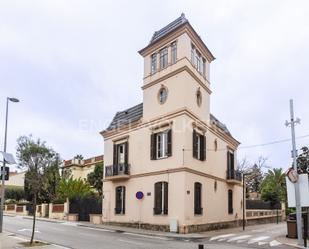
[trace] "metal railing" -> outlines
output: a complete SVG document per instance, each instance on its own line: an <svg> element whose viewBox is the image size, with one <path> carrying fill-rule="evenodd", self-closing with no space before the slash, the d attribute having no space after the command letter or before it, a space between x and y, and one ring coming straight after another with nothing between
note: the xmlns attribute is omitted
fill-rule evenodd
<svg viewBox="0 0 309 249"><path fill-rule="evenodd" d="M129 168L130 170L130 164L115 164L113 165L105 166L105 177L110 177L120 175L129 175L130 173Z"/></svg>
<svg viewBox="0 0 309 249"><path fill-rule="evenodd" d="M232 180L241 181L242 179L242 175L240 171L236 170L227 170L227 180Z"/></svg>

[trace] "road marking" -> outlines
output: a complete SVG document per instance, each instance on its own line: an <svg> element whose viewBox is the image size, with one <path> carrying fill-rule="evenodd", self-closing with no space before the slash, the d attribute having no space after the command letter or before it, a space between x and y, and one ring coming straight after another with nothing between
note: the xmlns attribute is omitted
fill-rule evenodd
<svg viewBox="0 0 309 249"><path fill-rule="evenodd" d="M271 238L268 236L261 236L259 237L254 238L250 240L249 240L248 244L250 244L257 243L257 242L265 240Z"/></svg>
<svg viewBox="0 0 309 249"><path fill-rule="evenodd" d="M78 226L78 224L77 223L69 222L66 222L62 223L62 225L71 226Z"/></svg>
<svg viewBox="0 0 309 249"><path fill-rule="evenodd" d="M260 245L264 245L268 243L269 242L258 242L259 247Z"/></svg>
<svg viewBox="0 0 309 249"><path fill-rule="evenodd" d="M119 241L132 244L137 245L144 245L144 243L139 243L134 241L121 239L118 239L118 241Z"/></svg>
<svg viewBox="0 0 309 249"><path fill-rule="evenodd" d="M125 232L122 234L129 235L140 237L155 239L166 240L170 240L167 238L157 236L153 235L155 236L149 235L138 234L127 232Z"/></svg>
<svg viewBox="0 0 309 249"><path fill-rule="evenodd" d="M84 226L77 225L79 226L77 227L85 228L86 229L99 231L108 232L114 233L117 231L113 230L103 229L99 228L95 228Z"/></svg>
<svg viewBox="0 0 309 249"><path fill-rule="evenodd" d="M223 234L225 235L221 235L210 238L210 241L221 239L218 241L222 241L229 237L231 237L235 235L236 234Z"/></svg>
<svg viewBox="0 0 309 249"><path fill-rule="evenodd" d="M232 238L227 240L227 242L237 241L238 240L242 240L252 237L252 235L244 235L235 237Z"/></svg>
<svg viewBox="0 0 309 249"><path fill-rule="evenodd" d="M20 229L17 231L22 232L26 232L27 231L32 232L32 229ZM35 229L35 233L42 233L40 231L36 230Z"/></svg>
<svg viewBox="0 0 309 249"><path fill-rule="evenodd" d="M281 243L275 240L272 241L268 244L272 247L278 246L282 244Z"/></svg>

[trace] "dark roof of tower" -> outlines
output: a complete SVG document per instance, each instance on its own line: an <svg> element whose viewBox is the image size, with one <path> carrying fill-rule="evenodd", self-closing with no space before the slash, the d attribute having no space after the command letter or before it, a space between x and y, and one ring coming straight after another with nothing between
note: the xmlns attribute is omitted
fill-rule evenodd
<svg viewBox="0 0 309 249"><path fill-rule="evenodd" d="M180 26L188 21L183 13L182 13L180 17L179 17L175 20L170 23L161 29L157 31L155 31L150 42L150 44L151 44L158 40L169 33L176 29Z"/></svg>
<svg viewBox="0 0 309 249"><path fill-rule="evenodd" d="M119 112L117 112L109 126L107 127L106 131L114 130L115 129L119 128L124 125L127 125L133 122L137 121L141 119L143 115L143 103L140 103L140 104ZM210 121L215 123L218 127L226 133L226 134L231 135L231 134L226 125L218 120L214 115L210 114Z"/></svg>

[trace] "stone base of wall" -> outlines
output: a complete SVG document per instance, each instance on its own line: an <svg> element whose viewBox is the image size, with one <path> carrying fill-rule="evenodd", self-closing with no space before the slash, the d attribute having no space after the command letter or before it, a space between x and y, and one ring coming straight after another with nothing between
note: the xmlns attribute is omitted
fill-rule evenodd
<svg viewBox="0 0 309 249"><path fill-rule="evenodd" d="M218 222L214 223L210 223L193 225L184 226L180 226L179 233L196 233L208 231L224 229L230 228L237 227L242 225L242 220L236 220L234 221Z"/></svg>
<svg viewBox="0 0 309 249"><path fill-rule="evenodd" d="M277 217L263 217L265 218L260 217L258 218L247 219L247 220L246 224L249 225L265 224L270 223L276 223L277 221ZM280 216L279 215L278 220L279 222L283 221L282 217Z"/></svg>
<svg viewBox="0 0 309 249"><path fill-rule="evenodd" d="M157 231L167 232L171 231L169 229L169 225L163 225L155 224L143 223L139 224L138 222L103 222L104 224L109 225L121 226L134 228L138 228L140 227L141 229Z"/></svg>
<svg viewBox="0 0 309 249"><path fill-rule="evenodd" d="M183 234L192 233L196 233L208 231L224 229L242 226L242 221L240 218L239 220L229 221L223 222L209 223L193 225L180 225L178 228L178 233ZM141 223L140 228L143 229L157 231L167 232L171 231L169 225L162 225L145 223ZM259 224L274 223L277 221L277 217L268 217L262 218L260 217L256 219L248 219L245 226L255 225ZM109 225L122 226L126 227L139 228L139 224L140 223L134 222L103 222L104 224ZM282 222L282 217L279 217L279 222Z"/></svg>

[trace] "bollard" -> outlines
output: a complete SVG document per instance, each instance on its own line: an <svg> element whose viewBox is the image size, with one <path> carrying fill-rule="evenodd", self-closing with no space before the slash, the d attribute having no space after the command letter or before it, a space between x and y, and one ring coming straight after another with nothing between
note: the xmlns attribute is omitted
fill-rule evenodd
<svg viewBox="0 0 309 249"><path fill-rule="evenodd" d="M204 245L203 244L199 244L198 247L198 249L204 249Z"/></svg>

